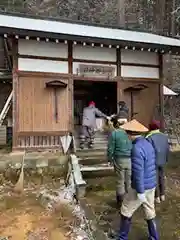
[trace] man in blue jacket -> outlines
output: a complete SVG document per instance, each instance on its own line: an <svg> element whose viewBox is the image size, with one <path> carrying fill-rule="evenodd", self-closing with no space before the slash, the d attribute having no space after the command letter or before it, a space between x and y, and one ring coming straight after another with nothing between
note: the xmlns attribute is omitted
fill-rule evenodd
<svg viewBox="0 0 180 240"><path fill-rule="evenodd" d="M160 132L160 123L161 122L154 120L150 123L149 128L150 132L148 133L146 137L148 141L152 144L155 150L156 158L156 166L157 172L156 170L157 176L157 186L155 194L156 202L159 203L162 201L165 201L165 184L164 171L164 167L168 160L169 152L169 147L168 138L164 133Z"/></svg>
<svg viewBox="0 0 180 240"><path fill-rule="evenodd" d="M133 120L121 126L125 130L131 138L133 142L131 157L132 163L132 188L126 195L123 201L121 209L121 223L119 235L118 240L128 240L128 234L130 230L131 220L133 213L141 206L143 207L148 227L149 236L149 240L159 240L159 236L157 230L155 218L156 216L154 202L156 183L156 176L155 151L152 145L149 141L140 135L143 133L148 132L148 129L141 124L137 120Z"/></svg>

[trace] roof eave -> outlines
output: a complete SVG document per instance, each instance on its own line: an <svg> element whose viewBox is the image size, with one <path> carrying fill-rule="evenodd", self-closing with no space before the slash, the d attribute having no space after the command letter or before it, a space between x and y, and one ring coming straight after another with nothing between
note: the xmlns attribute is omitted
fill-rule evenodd
<svg viewBox="0 0 180 240"><path fill-rule="evenodd" d="M160 44L156 44L140 42L129 41L121 40L108 39L100 38L90 37L75 35L61 34L50 32L44 32L40 31L28 30L17 28L0 27L0 35L2 35L6 34L10 36L18 35L20 37L24 38L27 36L31 37L29 38L34 38L38 37L43 38L49 38L53 40L54 39L74 41L81 42L85 42L90 44L92 43L96 44L113 45L117 46L118 45L123 48L128 47L129 49L133 47L137 49L142 49L140 48L155 50L155 49L160 50L164 50L165 53L170 52L177 54L177 52L180 52L180 47L174 46L164 45Z"/></svg>

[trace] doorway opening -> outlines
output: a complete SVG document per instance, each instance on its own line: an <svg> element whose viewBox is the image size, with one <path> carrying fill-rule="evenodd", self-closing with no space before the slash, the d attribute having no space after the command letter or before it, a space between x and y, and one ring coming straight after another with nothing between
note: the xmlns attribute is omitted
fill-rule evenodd
<svg viewBox="0 0 180 240"><path fill-rule="evenodd" d="M117 113L117 82L94 81L76 80L74 82L74 122L75 126L81 125L82 120L83 108L87 106L88 106L89 101L93 101L96 103L96 107L101 111L107 115L109 116L112 114Z"/></svg>

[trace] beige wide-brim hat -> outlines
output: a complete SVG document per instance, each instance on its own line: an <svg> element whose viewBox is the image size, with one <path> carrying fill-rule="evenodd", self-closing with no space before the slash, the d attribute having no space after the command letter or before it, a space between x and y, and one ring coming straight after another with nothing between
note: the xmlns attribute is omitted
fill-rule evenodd
<svg viewBox="0 0 180 240"><path fill-rule="evenodd" d="M136 120L134 119L122 125L121 128L127 131L133 132L144 133L149 131L149 129L147 128L139 122Z"/></svg>

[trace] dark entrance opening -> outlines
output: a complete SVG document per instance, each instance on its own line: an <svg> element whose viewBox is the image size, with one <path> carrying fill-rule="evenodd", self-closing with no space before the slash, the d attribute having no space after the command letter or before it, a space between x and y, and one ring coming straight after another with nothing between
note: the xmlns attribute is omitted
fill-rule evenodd
<svg viewBox="0 0 180 240"><path fill-rule="evenodd" d="M108 116L117 112L117 83L115 82L90 81L79 80L75 80L74 83L74 121L75 125L81 125L82 116L83 110L84 107L88 106L88 102L90 101L94 101L96 103L96 107L104 113L108 115Z"/></svg>

